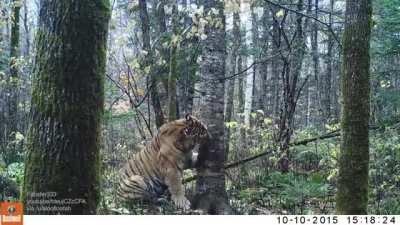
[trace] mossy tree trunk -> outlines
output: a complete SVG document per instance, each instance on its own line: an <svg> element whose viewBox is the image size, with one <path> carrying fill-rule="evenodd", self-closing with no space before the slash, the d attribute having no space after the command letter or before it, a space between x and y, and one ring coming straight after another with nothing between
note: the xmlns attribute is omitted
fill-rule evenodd
<svg viewBox="0 0 400 225"><path fill-rule="evenodd" d="M100 125L103 109L104 95L103 88L106 59L106 43L110 13L110 8L108 0L77 0L47 1L41 0L40 5L34 72L31 113L31 122L27 144L27 153L23 197L27 214L95 214L99 198L99 173ZM76 200L75 204L46 204L40 205L30 201L39 199ZM51 208L47 211L44 207L57 207L58 205L65 208ZM47 196L38 197L38 193L48 193Z"/></svg>
<svg viewBox="0 0 400 225"><path fill-rule="evenodd" d="M225 188L225 183L224 162L226 158L224 135L224 94L226 46L225 45L225 29L224 2L219 0L202 0L205 15L209 15L214 7L218 13L213 16L213 22L207 24L205 28L205 33L207 36L202 42L202 61L200 67L201 81L200 89L203 93L200 99L199 108L201 120L208 126L210 134L210 138L207 144L202 146L199 153L198 176L196 187L196 194L193 203L194 208L201 209L210 214L227 214L231 212Z"/></svg>
<svg viewBox="0 0 400 225"><path fill-rule="evenodd" d="M372 9L371 0L346 0L345 27L343 41L342 84L341 147L339 165L338 188L336 199L337 201L336 208L338 214L367 214L368 191L369 140L368 133L368 128L370 109L370 58L369 54L371 27L371 19Z"/></svg>

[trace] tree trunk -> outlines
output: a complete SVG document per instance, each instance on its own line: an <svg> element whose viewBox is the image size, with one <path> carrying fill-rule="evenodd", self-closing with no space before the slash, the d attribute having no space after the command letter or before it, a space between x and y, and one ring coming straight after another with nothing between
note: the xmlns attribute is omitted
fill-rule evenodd
<svg viewBox="0 0 400 225"><path fill-rule="evenodd" d="M284 108L281 114L279 131L280 130L279 136L280 148L282 152L282 157L279 162L280 170L283 172L288 172L289 168L289 162L290 158L289 149L290 140L293 133L294 127L294 117L296 109L297 99L297 95L301 93L299 93L298 81L299 81L305 52L305 42L303 28L303 16L296 13L296 32L294 38L294 42L292 46L292 53L289 58L289 61L285 60L283 68L284 98ZM298 0L297 5L297 11L301 12L303 9L303 0Z"/></svg>
<svg viewBox="0 0 400 225"><path fill-rule="evenodd" d="M338 214L367 214L368 192L369 144L368 129L370 110L370 59L369 52L370 46L371 24L372 5L371 0L358 0L360 1L346 0L345 27L342 41L343 47L342 82L341 80L343 105L341 119L341 147L339 164L338 189L336 199L336 209Z"/></svg>
<svg viewBox="0 0 400 225"><path fill-rule="evenodd" d="M237 68L238 62L238 58L239 50L241 42L240 27L240 15L238 10L233 13L233 23L232 34L233 36L232 51L230 59L230 64L232 71L231 76L239 71ZM233 118L234 114L234 101L235 85L236 77L229 78L227 89L227 100L226 107L225 122L231 122ZM226 144L225 148L228 153L230 148L229 144L231 132L231 130L228 126L226 129Z"/></svg>
<svg viewBox="0 0 400 225"><path fill-rule="evenodd" d="M235 84L235 80L237 80L233 77L228 80L226 90L227 94L225 110L225 122L231 122L233 121L234 109L234 100ZM230 150L230 142L232 129L226 125L226 129L225 133L226 137L225 139L226 143L225 144L226 154L228 154ZM236 59L235 61L236 55L235 57L233 51L230 57L230 70L233 71L229 74L234 74L236 70L235 69Z"/></svg>
<svg viewBox="0 0 400 225"><path fill-rule="evenodd" d="M272 116L274 119L278 118L280 109L280 93L281 93L279 80L280 76L280 69L282 66L279 57L274 57L271 61L271 89L270 91L272 96L270 104L272 107ZM273 54L277 54L279 52L281 43L281 35L279 21L275 18L277 17L273 17L272 34L272 50ZM275 16L278 11L277 7L271 6L272 10L271 9L271 14Z"/></svg>
<svg viewBox="0 0 400 225"><path fill-rule="evenodd" d="M341 51L335 51L336 58L337 59L333 61L333 71L335 71L333 74L334 77L332 86L334 91L332 94L333 100L333 116L337 122L340 120L340 109L341 111L340 102L340 95L341 89L340 85L341 81L340 82L341 72L341 62L343 57Z"/></svg>
<svg viewBox="0 0 400 225"><path fill-rule="evenodd" d="M25 48L24 55L25 57L29 57L31 47L30 35L30 31L28 21L29 16L28 14L28 10L27 1L29 0L24 0L23 3L24 14L23 19L23 23L25 34Z"/></svg>
<svg viewBox="0 0 400 225"><path fill-rule="evenodd" d="M261 68L259 68L258 64L255 63L253 67L252 74L252 78L253 82L252 86L251 103L251 112L253 112L257 109L260 109L261 106L264 106L264 104L260 103L259 99L260 99L259 95L260 96L264 94L265 89L262 88L263 84L260 85L260 87L257 87L256 83L257 85L256 79L258 79L259 75L259 74L263 77L261 79L262 81L260 82L264 83L264 75L266 75L266 72L265 74L261 74L260 72ZM253 3L251 6L251 22L252 28L251 26L252 34L252 50L253 54L252 54L254 62L258 62L260 59L260 53L258 52L260 48L259 38L258 23L258 19L257 15L255 11L255 6Z"/></svg>
<svg viewBox="0 0 400 225"><path fill-rule="evenodd" d="M313 86L310 81L304 86L305 104L304 102L305 108L304 123L305 127L307 127L311 124L312 114L311 115L313 103L312 100ZM308 0L307 7L307 11L306 13L310 15L312 14L313 0ZM305 31L309 27L312 22L310 18L307 18L305 22ZM307 76L311 76L313 68L307 67L305 68L307 68L306 72ZM313 32L309 32L309 37L311 41L314 34ZM308 36L306 39L307 40ZM311 59L312 61L312 56Z"/></svg>
<svg viewBox="0 0 400 225"><path fill-rule="evenodd" d="M194 92L196 66L196 62L199 50L197 38L195 37L189 37L191 38L186 38L182 41L180 51L180 71L181 71L178 83L179 84L178 93L179 98L178 102L179 106L179 114L184 115L192 113L193 106ZM190 15L187 13L185 13L184 18L184 25L185 29L192 26L192 21ZM184 11L188 12L190 5L190 0L182 0L182 6Z"/></svg>
<svg viewBox="0 0 400 225"><path fill-rule="evenodd" d="M8 82L8 95L9 93L8 102L8 130L7 137L9 145L5 157L5 161L7 165L11 163L19 160L20 151L17 152L17 146L11 143L15 140L15 135L18 130L18 100L19 84L18 66L17 61L20 54L19 42L20 36L20 30L19 26L20 16L20 2L16 0L13 0L12 4L13 8L13 12L11 22L10 50L10 57L9 66L10 74Z"/></svg>
<svg viewBox="0 0 400 225"><path fill-rule="evenodd" d="M162 84L162 89L160 88L158 93L162 106L167 104L162 101L168 98L167 93L168 86L169 68L170 56L170 52L168 47L163 45L167 40L168 33L166 21L167 20L164 8L167 0L161 0L153 3L153 7L155 11L155 15L157 23L157 31L161 37L161 38L155 45L157 49L160 53L161 59L162 60L167 63L163 63L157 67L157 73Z"/></svg>
<svg viewBox="0 0 400 225"><path fill-rule="evenodd" d="M324 116L327 122L328 120L329 122L331 115L331 92L332 86L331 88L332 82L332 70L333 52L334 38L332 34L328 34L327 47L327 53L325 62L326 66L326 71L324 89L324 100L322 106L323 104L324 110ZM329 16L329 24L331 28L333 25L333 16L331 13ZM334 0L330 0L330 10L333 14L334 4Z"/></svg>
<svg viewBox="0 0 400 225"><path fill-rule="evenodd" d="M25 213L30 214L95 214L99 198L99 176L100 124L103 111L104 94L103 89L106 59L106 45L110 8L108 0L97 1L66 0L62 1L41 1L36 46L36 52L32 98L31 115L31 123L27 143L27 155L23 193L23 200L25 204ZM59 200L70 199L77 200L76 204L64 204L62 208L54 208L47 210L41 206L59 207L58 203L41 205L30 200Z"/></svg>
<svg viewBox="0 0 400 225"><path fill-rule="evenodd" d="M321 79L320 70L320 62L318 39L318 22L313 20L311 30L312 28L311 41L311 50L313 65L312 64L315 84L315 96L317 107L316 105L317 111L317 125L320 126L325 122L324 114L324 110L322 104L323 92L324 94L323 85L323 80ZM318 15L319 5L318 7L319 0L315 0L314 3L314 17L318 19Z"/></svg>
<svg viewBox="0 0 400 225"><path fill-rule="evenodd" d="M225 189L225 179L224 164L226 156L225 153L224 128L224 87L226 50L225 43L225 29L224 2L217 0L203 0L204 14L210 13L212 8L218 9L218 14L214 16L214 21L217 20L221 23L210 23L206 25L205 30L207 37L203 40L202 47L203 60L200 66L200 70L202 81L200 88L204 93L201 97L199 107L200 117L209 128L210 136L208 143L202 146L199 153L199 162L197 167L198 175L198 179L196 185L196 193L193 203L194 208L202 209L209 214L229 214L231 211Z"/></svg>
<svg viewBox="0 0 400 225"><path fill-rule="evenodd" d="M149 73L151 86L150 84L151 91L150 89L150 95L153 108L155 115L155 122L158 129L164 122L164 116L161 105L159 97L158 88L159 81L156 76L155 71L153 64L153 53L151 48L150 39L150 23L147 8L147 4L146 0L139 0L139 7L141 23L142 34L143 44L143 48L147 53L144 64L145 67L150 66L150 71Z"/></svg>
<svg viewBox="0 0 400 225"><path fill-rule="evenodd" d="M168 81L168 120L173 121L177 119L177 95L176 82L178 75L178 50L179 40L174 40L174 38L178 38L179 32L178 33L179 19L178 8L176 0L174 0L172 4L172 19L173 39L170 48L170 67Z"/></svg>
<svg viewBox="0 0 400 225"><path fill-rule="evenodd" d="M244 122L244 114L243 116L245 104L244 85L244 78L243 73L238 79L238 108L237 112L239 116L239 120L242 122ZM244 60L243 61L244 56L239 54L238 57L237 64L237 68L238 72L241 72L243 70L243 66Z"/></svg>
<svg viewBox="0 0 400 225"><path fill-rule="evenodd" d="M260 73L261 79L260 84L260 88L258 96L258 107L267 115L271 116L272 107L268 101L272 97L272 93L268 94L270 91L268 83L268 68L269 62L264 62L260 64ZM262 37L260 46L261 46L261 60L265 60L268 56L269 41L269 37L270 17L266 2L263 7L262 26Z"/></svg>

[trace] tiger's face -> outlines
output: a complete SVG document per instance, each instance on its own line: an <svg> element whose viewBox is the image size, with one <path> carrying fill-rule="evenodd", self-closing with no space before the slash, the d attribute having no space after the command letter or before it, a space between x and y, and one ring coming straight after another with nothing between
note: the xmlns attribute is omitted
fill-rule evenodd
<svg viewBox="0 0 400 225"><path fill-rule="evenodd" d="M209 137L208 131L205 125L200 121L196 118L190 115L186 115L185 118L181 119L168 123L164 125L160 128L160 134L165 137L169 137L169 139L174 139L174 143L183 153L187 153L194 149L196 146Z"/></svg>
<svg viewBox="0 0 400 225"><path fill-rule="evenodd" d="M182 131L183 134L182 143L186 152L192 150L203 141L209 137L208 131L205 125L200 121L196 118L190 115L186 115L184 120L185 126L185 127Z"/></svg>
<svg viewBox="0 0 400 225"><path fill-rule="evenodd" d="M208 135L208 131L205 125L200 121L196 118L188 114L188 115L185 116L185 124L186 126L184 130L184 133L186 137L196 137L202 139L207 138L209 134Z"/></svg>

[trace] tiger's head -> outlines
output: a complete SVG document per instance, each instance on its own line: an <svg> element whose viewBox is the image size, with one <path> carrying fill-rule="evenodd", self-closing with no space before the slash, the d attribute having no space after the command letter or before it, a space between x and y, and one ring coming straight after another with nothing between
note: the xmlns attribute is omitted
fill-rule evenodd
<svg viewBox="0 0 400 225"><path fill-rule="evenodd" d="M195 137L201 139L208 138L209 136L208 130L207 129L205 125L199 120L193 116L187 114L184 121L186 126L183 132L186 137Z"/></svg>
<svg viewBox="0 0 400 225"><path fill-rule="evenodd" d="M208 138L209 134L206 126L199 120L193 116L187 114L185 118L173 121L163 125L160 129L159 135L165 138L172 139L176 147L185 153L191 151L195 146Z"/></svg>

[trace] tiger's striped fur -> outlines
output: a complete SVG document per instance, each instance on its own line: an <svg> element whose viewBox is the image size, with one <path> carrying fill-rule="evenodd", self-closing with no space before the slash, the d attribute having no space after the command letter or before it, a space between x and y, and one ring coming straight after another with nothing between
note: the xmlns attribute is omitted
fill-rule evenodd
<svg viewBox="0 0 400 225"><path fill-rule="evenodd" d="M140 151L131 158L120 171L120 178L119 187L117 191L118 196L124 199L144 199L151 200L159 197L167 190L171 193L171 198L177 207L187 209L191 205L184 195L184 191L182 183L182 171L193 166L192 157L192 151L195 146L208 137L208 132L205 126L199 120L187 114L186 118L167 123L162 126L156 136Z"/></svg>

